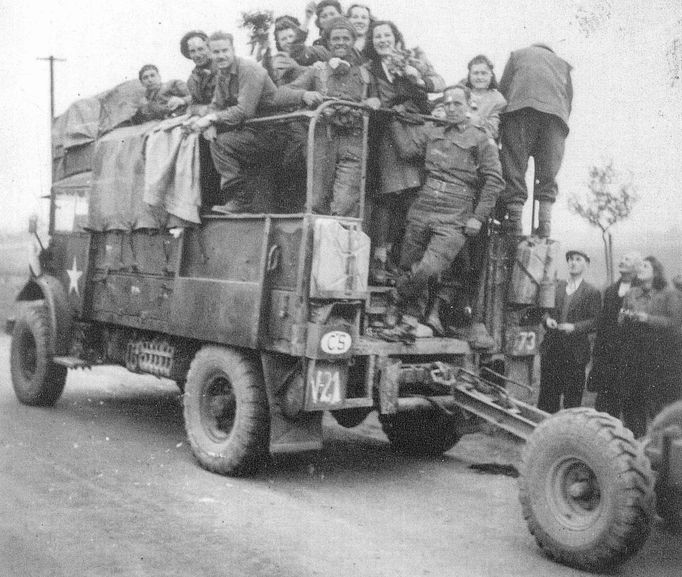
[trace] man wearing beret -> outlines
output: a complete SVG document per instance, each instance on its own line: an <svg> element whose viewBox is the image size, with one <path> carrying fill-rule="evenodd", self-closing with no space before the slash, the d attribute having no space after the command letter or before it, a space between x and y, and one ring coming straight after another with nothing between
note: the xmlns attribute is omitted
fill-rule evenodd
<svg viewBox="0 0 682 577"><path fill-rule="evenodd" d="M206 113L214 95L217 78L217 69L213 63L208 45L208 36L203 31L194 30L185 34L180 41L181 52L184 57L192 60L196 64L187 81L187 87L190 93L189 108L188 112L195 115L202 115Z"/></svg>
<svg viewBox="0 0 682 577"><path fill-rule="evenodd" d="M557 287L555 308L549 312L545 320L547 331L541 347L541 376L538 408L549 413L556 413L561 407L562 396L564 409L580 406L585 382L585 369L590 357L590 344L587 336L595 329L596 321L601 309L601 296L599 290L583 279L590 261L589 255L579 250L569 250L566 254L569 276L568 281L560 281Z"/></svg>

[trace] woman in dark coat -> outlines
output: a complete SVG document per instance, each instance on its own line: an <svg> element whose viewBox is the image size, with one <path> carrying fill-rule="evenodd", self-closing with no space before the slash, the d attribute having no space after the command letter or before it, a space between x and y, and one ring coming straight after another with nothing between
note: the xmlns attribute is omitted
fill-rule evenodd
<svg viewBox="0 0 682 577"><path fill-rule="evenodd" d="M677 365L680 353L678 333L681 314L680 299L676 292L668 288L662 264L654 257L648 256L643 260L637 273L638 285L632 288L625 296L619 318L622 329L623 349L623 365L622 380L624 395L622 411L624 424L639 438L646 434L647 418L655 415L666 405L679 398L679 384L677 380Z"/></svg>
<svg viewBox="0 0 682 577"><path fill-rule="evenodd" d="M393 22L381 20L372 22L367 38L365 53L369 61L370 70L377 80L378 93L382 108L414 113L430 114L429 93L441 92L445 86L444 80L435 71L421 50L406 51L402 34ZM373 265L374 280L381 282L393 245L399 242L404 227L406 215L414 193L422 184L422 167L419 163L400 159L388 128L392 118L387 115L372 127L377 133L378 150L372 151L377 163L377 171L374 195L372 199L373 241L374 252Z"/></svg>

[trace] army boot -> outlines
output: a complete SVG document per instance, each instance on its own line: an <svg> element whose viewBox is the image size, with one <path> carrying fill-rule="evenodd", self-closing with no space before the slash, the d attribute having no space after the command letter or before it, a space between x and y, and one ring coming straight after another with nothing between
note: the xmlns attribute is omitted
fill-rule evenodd
<svg viewBox="0 0 682 577"><path fill-rule="evenodd" d="M507 214L507 219L504 223L504 230L509 234L515 236L522 236L523 234L522 218L523 210L523 203L513 202L506 205Z"/></svg>
<svg viewBox="0 0 682 577"><path fill-rule="evenodd" d="M427 316L426 320L424 324L432 329L434 336L442 336L445 334L445 330L442 324L441 317L441 310L444 303L443 299L439 298L435 298Z"/></svg>
<svg viewBox="0 0 682 577"><path fill-rule="evenodd" d="M541 238L549 238L551 234L551 216L553 204L552 202L545 200L540 200L539 205L538 226L535 232L535 235Z"/></svg>

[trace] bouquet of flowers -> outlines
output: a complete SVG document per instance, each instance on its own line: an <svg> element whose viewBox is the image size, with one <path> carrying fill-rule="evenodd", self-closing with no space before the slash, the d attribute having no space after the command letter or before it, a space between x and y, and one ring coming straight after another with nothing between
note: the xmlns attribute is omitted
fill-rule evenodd
<svg viewBox="0 0 682 577"><path fill-rule="evenodd" d="M249 12L242 12L242 20L239 26L247 30L249 37L249 43L251 47L251 55L253 55L258 46L263 47L267 44L269 37L269 32L273 22L273 11L269 10L257 10Z"/></svg>
<svg viewBox="0 0 682 577"><path fill-rule="evenodd" d="M402 77L406 76L406 67L410 66L416 69L422 74L425 64L423 60L424 56L420 48L416 48L412 50L398 48L394 48L393 52L389 57L386 62L389 73L395 76Z"/></svg>

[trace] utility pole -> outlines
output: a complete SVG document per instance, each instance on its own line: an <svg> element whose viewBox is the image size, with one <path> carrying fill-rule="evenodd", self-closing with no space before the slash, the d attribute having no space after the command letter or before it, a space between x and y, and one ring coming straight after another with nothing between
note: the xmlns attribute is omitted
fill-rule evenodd
<svg viewBox="0 0 682 577"><path fill-rule="evenodd" d="M62 62L67 60L61 58L57 58L52 55L48 57L42 58L38 58L38 60L49 61L50 79L50 103L51 121L53 121L55 117L54 87L54 62L57 61Z"/></svg>

